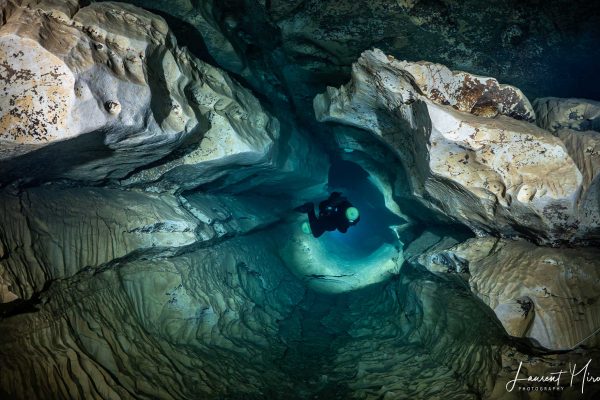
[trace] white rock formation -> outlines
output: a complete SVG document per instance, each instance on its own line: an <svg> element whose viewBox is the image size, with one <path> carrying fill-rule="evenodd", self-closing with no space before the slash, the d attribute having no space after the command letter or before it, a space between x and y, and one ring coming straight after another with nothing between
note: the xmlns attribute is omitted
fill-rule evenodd
<svg viewBox="0 0 600 400"><path fill-rule="evenodd" d="M572 349L582 343L592 348L600 343L600 324L600 250L596 248L554 248L540 247L522 240L515 241L493 238L480 238L467 241L440 252L433 251L420 257L420 263L436 273L443 273L435 266L440 264L439 260L451 257L459 260L469 268L467 278L472 291L495 312L507 331L514 336L525 336L533 339L546 348L556 350ZM517 310L513 305L525 297L533 301L533 307L524 306L522 319L515 312L507 313L508 308ZM527 330L531 318L531 325Z"/></svg>
<svg viewBox="0 0 600 400"><path fill-rule="evenodd" d="M594 230L590 231L584 226L579 229L578 236L584 240L600 240L600 102L578 99L543 98L534 100L534 105L538 119L537 124L552 132L563 141L570 155L583 175L583 184L579 199L579 220L584 221L589 221L587 225L596 226Z"/></svg>
<svg viewBox="0 0 600 400"><path fill-rule="evenodd" d="M410 74L415 84L426 97L440 104L449 105L458 110L480 116L494 117L500 114L510 116L516 119L531 121L535 121L535 114L531 105L528 100L519 89L509 85L499 84L497 80L493 78L479 76L460 71L452 71L444 65L427 62L420 62L416 63L403 61L398 61L396 66Z"/></svg>
<svg viewBox="0 0 600 400"><path fill-rule="evenodd" d="M125 4L105 2L79 8L76 2L63 3L59 10L53 2L33 2L12 0L2 3L3 24L0 29L0 71L6 87L0 94L0 170L3 181L65 178L88 181L123 178L139 167L168 156L158 167L133 174L126 183L137 184L165 179L158 189L189 188L223 177L228 171L245 168L239 180L263 170L271 170L286 162L281 158L307 157L308 145L300 141L292 154L279 148L279 123L265 112L253 95L219 70L193 57L184 49L178 48L174 37L163 19L142 9ZM281 168L283 176L290 173L290 168ZM316 172L309 168L305 175Z"/></svg>
<svg viewBox="0 0 600 400"><path fill-rule="evenodd" d="M517 119L533 120L530 104L518 89L497 84L495 80L462 73L452 73L443 67L424 63L410 63L397 61L378 50L365 52L353 66L351 82L339 89L329 87L326 93L317 96L313 102L317 120L343 123L366 130L393 149L400 158L406 170L414 196L426 206L470 227L477 233L487 232L505 235L523 235L540 242L553 242L567 240L596 228L593 221L579 219L577 200L582 187L582 175L560 140L532 124Z"/></svg>

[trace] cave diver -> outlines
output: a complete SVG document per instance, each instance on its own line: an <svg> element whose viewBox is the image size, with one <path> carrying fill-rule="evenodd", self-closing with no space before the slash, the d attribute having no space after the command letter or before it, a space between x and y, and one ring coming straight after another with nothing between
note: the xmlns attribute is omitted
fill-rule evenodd
<svg viewBox="0 0 600 400"><path fill-rule="evenodd" d="M313 202L308 202L296 208L296 211L308 214L308 222L302 223L302 229L305 234L312 234L316 238L320 237L325 231L334 231L336 229L344 234L350 226L357 224L360 219L359 211L340 192L332 192L329 198L319 203L319 215L317 218L314 208Z"/></svg>

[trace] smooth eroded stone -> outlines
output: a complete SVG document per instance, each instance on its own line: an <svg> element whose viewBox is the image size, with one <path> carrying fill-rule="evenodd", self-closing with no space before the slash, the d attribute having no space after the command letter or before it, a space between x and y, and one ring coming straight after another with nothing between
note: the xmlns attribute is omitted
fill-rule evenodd
<svg viewBox="0 0 600 400"><path fill-rule="evenodd" d="M488 79L492 91L465 89L465 82L481 82L482 78L448 71L439 66L401 62L376 50L365 52L353 66L351 82L337 89L329 87L326 92L314 98L314 108L318 121L335 122L363 129L392 148L403 164L414 197L426 207L455 221L465 224L477 233L491 233L509 236L521 235L541 243L549 243L573 240L577 234L595 229L592 222L578 219L578 197L582 187L582 175L561 141L550 133L520 119L532 119L533 115L527 99L517 89L500 85ZM474 109L480 101L497 110L490 116L483 116ZM494 90L511 92L510 96L490 95ZM428 76L439 69L446 72L443 77ZM444 88L444 93L434 91L435 87ZM481 97L472 97L477 92Z"/></svg>
<svg viewBox="0 0 600 400"><path fill-rule="evenodd" d="M568 129L560 129L556 134L564 143L571 157L577 165L582 173L583 177L583 185L582 190L579 196L579 223L577 237L584 241L600 241L600 132L592 131L585 131L581 132Z"/></svg>
<svg viewBox="0 0 600 400"><path fill-rule="evenodd" d="M179 205L177 198L170 196L102 188L78 188L50 189L41 187L27 190L17 196L13 196L3 193L0 197L0 238L5 248L5 253L0 259L0 270L12 285L12 291L25 298L30 296L33 292L42 290L47 281L72 275L84 268L94 268L136 252L163 249L176 249L190 245L199 240L196 233L203 224Z"/></svg>
<svg viewBox="0 0 600 400"><path fill-rule="evenodd" d="M506 330L509 335L516 337L521 337L525 335L534 317L534 302L528 297L522 297L508 302L499 304L494 310L494 312Z"/></svg>
<svg viewBox="0 0 600 400"><path fill-rule="evenodd" d="M388 280L393 275L398 273L404 259L401 249L389 243L383 243L371 253L365 256L357 257L349 245L329 239L328 235L336 235L340 232L326 232L323 236L316 238L309 232L304 231L303 225L305 217L296 220L287 227L281 230L280 236L281 244L280 255L290 270L302 281L313 290L325 293L339 293L355 291L374 284Z"/></svg>
<svg viewBox="0 0 600 400"><path fill-rule="evenodd" d="M600 234L600 102L582 99L542 98L534 100L534 105L538 119L537 123L542 127L549 130L562 140L570 156L575 162L582 174L583 178L582 190L578 198L580 226L577 236L583 240L600 240Z"/></svg>
<svg viewBox="0 0 600 400"><path fill-rule="evenodd" d="M85 181L128 178L125 184L142 185L160 180L159 191L184 186L190 188L222 177L228 170L247 168L247 174L237 180L257 173L253 166L265 170L282 161L278 159L279 122L265 112L253 95L220 70L201 61L176 44L175 38L162 18L142 9L126 4L105 2L97 3L68 12L23 1L3 3L6 21L0 28L0 69L4 87L0 94L0 184L16 181L48 180L64 178ZM139 172L139 167L169 156L151 170ZM304 144L295 151L302 157L308 145ZM191 174L197 175L196 180L189 180Z"/></svg>
<svg viewBox="0 0 600 400"><path fill-rule="evenodd" d="M274 382L287 391L292 391L292 382L284 371L276 366L289 347L278 335L279 323L290 318L306 291L300 283L292 277L263 236L238 238L209 248L195 250L175 257L151 259L133 258L99 271L87 270L73 276L58 280L44 293L35 311L0 319L0 331L3 341L0 351L0 390L17 399L76 397L128 399L151 397L163 399L190 398L223 398L235 393L258 398Z"/></svg>
<svg viewBox="0 0 600 400"><path fill-rule="evenodd" d="M524 332L526 337L533 339L546 348L556 350L572 349L580 344L588 346L598 346L600 338L591 334L600 326L600 303L597 298L600 291L600 250L596 248L557 248L541 247L522 240L515 241L492 238L470 239L448 250L468 261L469 275L469 284L473 293L497 313L504 326L510 334ZM518 308L515 302L523 297L528 298L533 302L535 310L530 328L526 328L528 315L518 318Z"/></svg>

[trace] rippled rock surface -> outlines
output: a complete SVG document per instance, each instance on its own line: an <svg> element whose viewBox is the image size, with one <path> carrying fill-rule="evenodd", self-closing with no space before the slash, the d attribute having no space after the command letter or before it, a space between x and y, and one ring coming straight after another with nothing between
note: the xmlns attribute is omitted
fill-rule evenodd
<svg viewBox="0 0 600 400"><path fill-rule="evenodd" d="M597 240L600 236L600 169L600 103L595 101L579 99L542 98L536 100L534 104L538 120L538 125L549 130L563 141L571 157L575 161L583 176L583 185L579 200L582 219L591 220L597 228L591 232L579 233L580 237Z"/></svg>
<svg viewBox="0 0 600 400"><path fill-rule="evenodd" d="M469 240L449 248L437 247L419 256L418 263L434 273L443 275L454 272L462 272L472 291L494 311L508 332L515 336L525 336L533 339L543 347L560 350L576 348L583 339L592 347L598 339L594 336L590 338L599 324L597 320L598 310L598 265L600 254L597 248L561 249L539 247L522 240L513 241L494 238L482 238Z"/></svg>
<svg viewBox="0 0 600 400"><path fill-rule="evenodd" d="M428 399L502 399L599 398L600 386L588 382L581 396L582 375L560 393L530 393L507 389L517 373L540 376L599 358L598 163L594 101L546 98L530 102L522 91L495 78L453 70L458 63L488 73L486 58L542 47L518 60L503 59L503 76L530 66L532 71L548 71L548 64L529 64L548 55L548 43L565 39L546 32L554 5L543 7L530 31L523 31L529 5L503 29L491 19L513 14L510 7L478 9L475 3L296 1L132 1L128 3L43 0L0 0L0 397L10 399ZM299 204L322 201L331 191L341 191L360 209L361 221L346 233L329 232L317 239L301 231L307 215L293 211ZM366 51L373 43L446 64L400 61L377 50ZM564 30L587 9L568 8L561 15ZM488 22L489 36L472 23L471 13ZM500 55L487 45L500 37ZM600 367L591 362L588 373L600 377ZM577 19L586 33L586 18Z"/></svg>

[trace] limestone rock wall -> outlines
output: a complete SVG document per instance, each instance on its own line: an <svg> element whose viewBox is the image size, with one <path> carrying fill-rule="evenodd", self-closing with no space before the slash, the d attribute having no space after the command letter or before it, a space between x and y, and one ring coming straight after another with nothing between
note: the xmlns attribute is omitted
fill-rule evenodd
<svg viewBox="0 0 600 400"><path fill-rule="evenodd" d="M530 122L535 120L535 113L527 98L519 89L508 85L499 84L497 80L493 78L479 76L460 71L452 71L443 65L427 62L413 62L399 61L397 67L409 73L416 85L426 97L438 103L451 106L457 110L480 116L494 117L500 114L509 116L513 118Z"/></svg>
<svg viewBox="0 0 600 400"><path fill-rule="evenodd" d="M408 221L419 218L433 217L433 215L421 213L415 210L415 203L412 199L412 194L408 185L408 179L401 163L393 153L382 143L370 140L369 134L362 130L347 126L329 126L329 133L322 138L328 150L338 158L358 164L369 173L369 180L377 187L384 197L385 205L390 211Z"/></svg>
<svg viewBox="0 0 600 400"><path fill-rule="evenodd" d="M395 396L405 392L420 398L445 393L450 398L474 398L490 391L499 368L501 332L490 317L472 313L473 299L414 270L404 270L404 277L333 297L311 294L303 283L291 274L277 255L278 240L267 230L175 255L145 253L94 270L88 269L52 283L29 311L0 321L3 344L0 348L0 392L14 398L93 398L97 399L153 397L163 399L201 398L216 399L242 397L246 398L301 399L314 394L360 398L373 394Z"/></svg>
<svg viewBox="0 0 600 400"><path fill-rule="evenodd" d="M173 257L140 257L94 271L88 270L56 282L43 294L41 311L20 315L2 322L1 327L3 343L0 349L0 392L21 399L52 397L59 398L131 399L145 397L165 399L238 397L253 398L268 397L275 381L280 389L290 391L289 382L276 365L287 346L277 336L278 321L286 318L305 294L303 286L290 275L271 250L256 245L258 238L245 237Z"/></svg>
<svg viewBox="0 0 600 400"><path fill-rule="evenodd" d="M596 99L599 90L593 66L597 62L599 51L595 45L598 39L598 15L592 2L564 0L543 3L519 2L496 3L490 7L478 1L445 2L362 0L347 3L334 0L241 0L196 2L187 0L129 0L131 3L169 15L181 34L190 38L187 45L198 53L205 54L227 70L243 76L250 85L274 102L290 102L306 121L312 121L310 101L326 84L338 86L348 80L351 65L364 50L376 47L401 59L431 61L469 72L492 75L521 88L532 98L546 95L573 96L576 90ZM580 85L580 79L586 81L587 85ZM565 59L577 60L566 64Z"/></svg>
<svg viewBox="0 0 600 400"><path fill-rule="evenodd" d="M437 274L446 275L455 273L462 268L462 277L468 282L472 292L494 311L509 333L524 331L522 335L549 349L571 349L583 344L588 347L597 347L599 338L597 334L600 327L598 298L600 294L600 279L598 265L600 253L597 248L554 248L540 247L522 240L515 241L488 237L469 240L448 248L431 249L419 257L418 263Z"/></svg>
<svg viewBox="0 0 600 400"><path fill-rule="evenodd" d="M260 100L228 75L179 47L165 19L131 5L109 2L0 0L0 112L0 398L184 399L235 399L504 398L503 386L516 369L515 360L530 360L529 371L544 373L559 363L586 357L583 349L558 357L534 358L508 346L507 334L529 338L550 349L569 349L581 342L597 348L598 253L595 248L559 249L483 235L522 236L540 243L579 242L598 240L596 133L559 130L554 135L534 125L533 108L520 90L491 78L455 71L436 63L399 61L378 51L367 51L353 68L353 81L314 100L318 119L347 125L328 126L311 134L298 122L313 118L308 104L323 81L337 82L355 54L375 37L362 37L367 30L384 39L403 26L393 15L399 8L414 25L430 30L438 15L427 16L418 2L368 2L366 15L360 3L295 1L134 1L162 11L179 32L189 28L192 51L230 71L264 96ZM322 197L329 163L316 137L329 134L324 143L332 153L365 167L390 210L410 222L464 223L481 237L463 242L463 235L425 234L403 251L401 242L384 245L364 259L348 259L299 232L300 217L290 211L303 201ZM502 36L512 43L523 35L515 27ZM538 125L549 121L539 113L536 107ZM328 28L342 21L348 30ZM396 48L406 48L399 35ZM418 233L418 224L405 224Z"/></svg>
<svg viewBox="0 0 600 400"><path fill-rule="evenodd" d="M67 154L66 159L59 160L60 171L68 170L67 177L86 180L99 180L109 177L122 177L136 167L161 157L198 126L199 122L192 109L186 104L183 88L187 85L169 87L181 77L189 82L190 70L182 73L175 58L174 39L164 21L147 12L125 5L101 7L91 6L67 15L17 3L16 10L1 28L4 68L18 72L11 76L10 91L3 93L3 140L18 148L20 144L27 146L26 155L34 149L39 152L53 142L78 138L79 154ZM44 156L26 159L44 164ZM3 176L11 172L11 164L5 164ZM40 166L29 174L46 172ZM58 31L62 32L60 36L50 34ZM28 110L18 114L17 109ZM72 142L61 144L66 147Z"/></svg>
<svg viewBox="0 0 600 400"><path fill-rule="evenodd" d="M600 103L588 100L576 99L541 98L534 101L535 110L538 117L538 125L549 130L562 140L570 155L582 173L583 179L583 185L579 200L580 206L581 219L594 221L596 228L600 226ZM597 240L600 235L600 228L593 231L579 234L582 238Z"/></svg>
<svg viewBox="0 0 600 400"><path fill-rule="evenodd" d="M163 19L147 11L122 3L95 3L83 8L77 6L55 9L52 5L36 4L20 1L9 1L4 4L6 19L0 30L0 59L7 90L0 94L1 157L0 168L3 183L59 179L63 178L97 182L108 179L127 178L123 184L137 186L154 183L160 191L186 190L217 179L234 170L245 169L238 181L264 170L280 170L281 178L299 173L283 167L288 162L310 155L319 160L319 152L291 133L280 134L280 123L266 112L256 98L222 71L201 61L176 44L175 38ZM308 182L320 173L309 168L303 178ZM161 159L150 168L140 171L135 169ZM287 147L287 142L295 142L294 151Z"/></svg>
<svg viewBox="0 0 600 400"><path fill-rule="evenodd" d="M2 124L0 179L4 188L0 196L0 328L3 341L0 357L0 397L17 398L198 398L272 398L273 383L288 392L292 381L276 364L288 348L278 334L279 322L289 317L303 297L305 289L280 260L270 236L246 237L249 232L268 228L295 204L296 196L321 193L327 171L325 154L269 114L252 94L221 71L197 59L178 46L163 18L126 4L104 3L81 7L74 3L2 2L0 60L10 84L0 96Z"/></svg>
<svg viewBox="0 0 600 400"><path fill-rule="evenodd" d="M583 185L581 194L579 200L579 206L580 220L587 221L591 221L594 229L589 230L584 227L580 228L577 235L583 240L596 241L600 238L600 132L592 131L578 132L567 129L563 129L558 132L558 136L564 143L570 155L577 165L582 173L583 179Z"/></svg>
<svg viewBox="0 0 600 400"><path fill-rule="evenodd" d="M598 345L598 335L593 335L600 326L598 307L599 282L598 263L599 252L595 249L563 249L553 251L549 249L539 248L524 242L501 242L496 244L489 256L469 268L471 275L470 284L476 294L492 307L524 295L532 298L535 309L535 315L527 336L536 339L542 346L553 349L571 349L592 335L584 344L593 348ZM480 251L486 247L482 244L473 244Z"/></svg>
<svg viewBox="0 0 600 400"><path fill-rule="evenodd" d="M24 298L28 298L33 292L42 290L47 281L70 276L84 268L94 268L105 263L124 257L134 252L161 248L174 249L195 243L201 223L180 207L175 197L150 195L128 191L86 188L71 188L52 190L39 188L26 191L17 196L3 194L1 203L2 209L1 220L7 222L2 225L0 234L5 253L1 262L8 281L14 284L14 291Z"/></svg>
<svg viewBox="0 0 600 400"><path fill-rule="evenodd" d="M342 382L347 382L356 398L382 397L399 398L434 398L466 399L490 396L494 380L488 379L499 371L501 330L484 310L479 309L476 301L464 295L466 288L458 289L446 283L431 280L431 276L423 275L405 264L400 278L389 283L383 289L373 288L356 294L342 318L350 323L347 331L351 338L342 344L336 355L334 372ZM475 375L467 371L480 371ZM478 314L474 310L484 311Z"/></svg>
<svg viewBox="0 0 600 400"><path fill-rule="evenodd" d="M506 235L522 235L539 242L549 243L576 239L576 234L584 234L597 228L595 219L580 218L578 199L582 186L582 174L560 140L532 124L504 116L501 112L526 120L533 118L533 112L526 98L516 88L496 86L495 80L461 74L434 74L429 66L418 63L408 69L409 63L397 61L377 50L365 52L354 66L351 82L339 89L331 88L313 100L317 120L336 122L360 128L370 132L396 152L407 172L412 193L422 204L472 228L477 233L485 232ZM491 90L448 89L444 93L434 90L436 86L464 88L464 81L487 82ZM494 113L486 116L478 116L478 101ZM419 74L415 79L410 70ZM504 91L502 96L491 94Z"/></svg>
<svg viewBox="0 0 600 400"><path fill-rule="evenodd" d="M550 131L555 132L565 129L570 129L578 131L600 131L600 102L583 99L564 99L552 97L537 98L533 103L538 120L537 124L541 127Z"/></svg>
<svg viewBox="0 0 600 400"><path fill-rule="evenodd" d="M45 186L26 190L17 195L2 193L0 220L7 221L0 229L0 242L2 249L0 260L0 276L9 287L22 298L27 299L35 292L42 291L49 281L69 277L84 269L93 270L108 263L117 263L142 254L175 254L199 246L208 246L230 237L266 227L279 220L290 204L285 201L276 202L258 196L190 195L186 197L119 189L52 187Z"/></svg>

